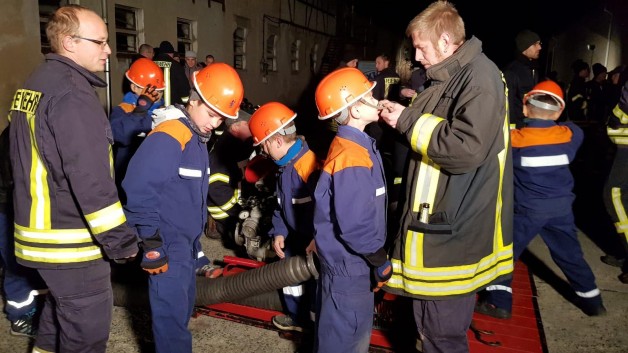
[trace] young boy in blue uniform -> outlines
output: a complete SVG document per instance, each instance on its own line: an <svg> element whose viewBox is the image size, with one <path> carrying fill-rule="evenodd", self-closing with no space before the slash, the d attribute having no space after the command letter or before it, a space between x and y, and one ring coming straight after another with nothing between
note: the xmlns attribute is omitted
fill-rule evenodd
<svg viewBox="0 0 628 353"><path fill-rule="evenodd" d="M261 145L263 150L279 167L276 189L278 204L273 214L272 227L269 233L273 238L273 249L281 259L297 255L304 255L314 250L313 236L314 232L313 225L314 204L312 196L320 170L320 166L315 155L309 148L303 137L297 135L294 121L296 113L281 103L269 102L260 107L251 117L249 124L255 147ZM283 297L287 315L280 315L273 317L272 322L278 329L302 331L304 326L311 326L311 307L316 284L312 280L303 284L283 288Z"/></svg>
<svg viewBox="0 0 628 353"><path fill-rule="evenodd" d="M128 224L136 228L141 241L143 253L141 266L149 275L149 297L151 309L153 334L157 353L192 353L192 338L188 325L194 307L196 290L195 270L197 261L199 239L202 235L207 217L207 196L209 181L209 161L206 143L215 129L227 118L236 119L243 96L243 87L237 72L227 64L217 63L195 73L194 78L195 88L186 107L175 105L179 118L160 123L144 140L131 160L122 185L128 197L125 209Z"/></svg>
<svg viewBox="0 0 628 353"><path fill-rule="evenodd" d="M371 82L356 68L341 68L327 75L318 85L315 95L320 120L334 118L338 124L338 131L331 145L314 194L316 204L314 220L316 246L321 268L317 291L315 351L321 353L368 352L373 321L374 291L390 278L392 271L391 264L383 247L386 239L386 185L382 160L374 139L364 132L365 125L378 121L380 109L371 92L375 84Z"/></svg>
<svg viewBox="0 0 628 353"><path fill-rule="evenodd" d="M574 122L556 123L565 106L561 88L552 81L539 82L523 99L524 128L511 130L515 192L514 231L513 236L514 256L515 262L538 233L549 248L552 258L563 272L578 297L578 305L584 313L590 316L602 315L606 313L599 290L596 285L594 274L584 258L582 250L577 238L577 232L572 211L574 179L569 168L583 140L583 132ZM512 294L511 281L506 281L499 285L491 286L481 295L474 311L501 319L510 318L512 309Z"/></svg>

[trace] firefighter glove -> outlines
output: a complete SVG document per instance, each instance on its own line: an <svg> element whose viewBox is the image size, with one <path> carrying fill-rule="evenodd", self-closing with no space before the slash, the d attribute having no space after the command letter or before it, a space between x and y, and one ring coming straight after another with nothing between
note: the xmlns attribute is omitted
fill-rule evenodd
<svg viewBox="0 0 628 353"><path fill-rule="evenodd" d="M374 253L364 255L365 258L370 265L371 266L374 291L378 291L392 276L392 265L388 258L387 254L383 247L381 248Z"/></svg>
<svg viewBox="0 0 628 353"><path fill-rule="evenodd" d="M133 112L135 114L142 114L146 113L157 100L159 100L159 91L156 90L156 87L149 84L143 90L138 97L137 102L135 108Z"/></svg>
<svg viewBox="0 0 628 353"><path fill-rule="evenodd" d="M141 244L143 255L141 263L142 269L152 275L166 272L168 269L168 257L165 252L161 236L159 234L159 230L154 235L143 240Z"/></svg>

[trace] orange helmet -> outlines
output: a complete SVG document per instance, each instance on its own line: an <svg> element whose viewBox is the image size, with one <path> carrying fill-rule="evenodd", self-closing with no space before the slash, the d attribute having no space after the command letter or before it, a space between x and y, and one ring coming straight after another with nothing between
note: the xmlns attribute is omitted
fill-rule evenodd
<svg viewBox="0 0 628 353"><path fill-rule="evenodd" d="M125 75L127 79L139 87L143 88L149 85L155 86L157 90L161 90L165 89L165 84L162 70L156 63L149 59L145 58L140 58L135 61L126 72Z"/></svg>
<svg viewBox="0 0 628 353"><path fill-rule="evenodd" d="M283 128L296 118L296 113L281 103L275 102L270 102L263 105L254 112L249 121L249 128L253 137L254 146L257 146L276 133L284 135L295 132L296 131L295 127L288 129Z"/></svg>
<svg viewBox="0 0 628 353"><path fill-rule="evenodd" d="M206 67L199 71L194 72L194 77L193 81L195 90L198 92L203 102L224 116L231 119L237 119L240 106L244 96L244 91L242 82L237 72L230 65L223 63L216 63Z"/></svg>
<svg viewBox="0 0 628 353"><path fill-rule="evenodd" d="M319 119L322 120L332 117L360 99L374 88L376 82L370 82L364 74L359 70L355 68L342 68L329 73L319 84L315 93L315 99L319 114Z"/></svg>
<svg viewBox="0 0 628 353"><path fill-rule="evenodd" d="M529 103L543 109L555 111L558 111L564 108L565 104L562 90L558 84L550 80L540 82L533 87L533 89L524 96L524 104ZM539 95L548 95L552 97L556 102L559 106L549 104L536 100L534 97Z"/></svg>

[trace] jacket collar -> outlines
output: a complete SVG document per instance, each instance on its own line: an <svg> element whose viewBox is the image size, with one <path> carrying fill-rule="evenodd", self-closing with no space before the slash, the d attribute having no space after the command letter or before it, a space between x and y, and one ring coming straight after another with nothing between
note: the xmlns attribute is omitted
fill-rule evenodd
<svg viewBox="0 0 628 353"><path fill-rule="evenodd" d="M482 53L482 43L477 37L473 36L459 47L453 55L436 65L429 67L426 71L427 77L435 81L440 81L442 82L447 80L457 72L480 54Z"/></svg>
<svg viewBox="0 0 628 353"><path fill-rule="evenodd" d="M96 73L91 72L78 64L69 58L55 53L50 53L45 56L46 61L57 61L71 67L87 79L89 83L93 86L102 88L107 86L107 83L95 74Z"/></svg>

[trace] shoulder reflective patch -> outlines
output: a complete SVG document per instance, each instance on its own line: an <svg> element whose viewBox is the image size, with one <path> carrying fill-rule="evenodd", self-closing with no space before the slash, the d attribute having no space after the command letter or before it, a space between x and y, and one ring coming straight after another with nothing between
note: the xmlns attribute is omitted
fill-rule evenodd
<svg viewBox="0 0 628 353"><path fill-rule="evenodd" d="M159 67L164 68L170 68L172 64L171 62L167 61L155 61L155 62Z"/></svg>
<svg viewBox="0 0 628 353"><path fill-rule="evenodd" d="M184 150L186 144L189 142L193 135L189 128L182 122L178 120L168 120L156 126L149 134L149 136L155 133L163 132L169 135L179 142L181 146L181 150Z"/></svg>
<svg viewBox="0 0 628 353"><path fill-rule="evenodd" d="M119 106L124 112L128 113L132 112L135 108L135 105L128 103L123 103L125 102L121 103L120 102Z"/></svg>
<svg viewBox="0 0 628 353"><path fill-rule="evenodd" d="M34 114L40 101L44 93L25 89L20 89L16 91L13 99L10 110L14 110L23 112L29 114Z"/></svg>
<svg viewBox="0 0 628 353"><path fill-rule="evenodd" d="M511 143L513 148L518 148L542 145L552 145L566 143L571 141L573 134L571 130L566 126L557 126L559 125L547 128L538 128L526 127L516 130L511 130Z"/></svg>
<svg viewBox="0 0 628 353"><path fill-rule="evenodd" d="M327 160L323 169L327 173L331 175L346 168L353 167L359 167L372 168L373 164L370 158L368 150L360 145L344 138L337 137L333 140L329 150Z"/></svg>

